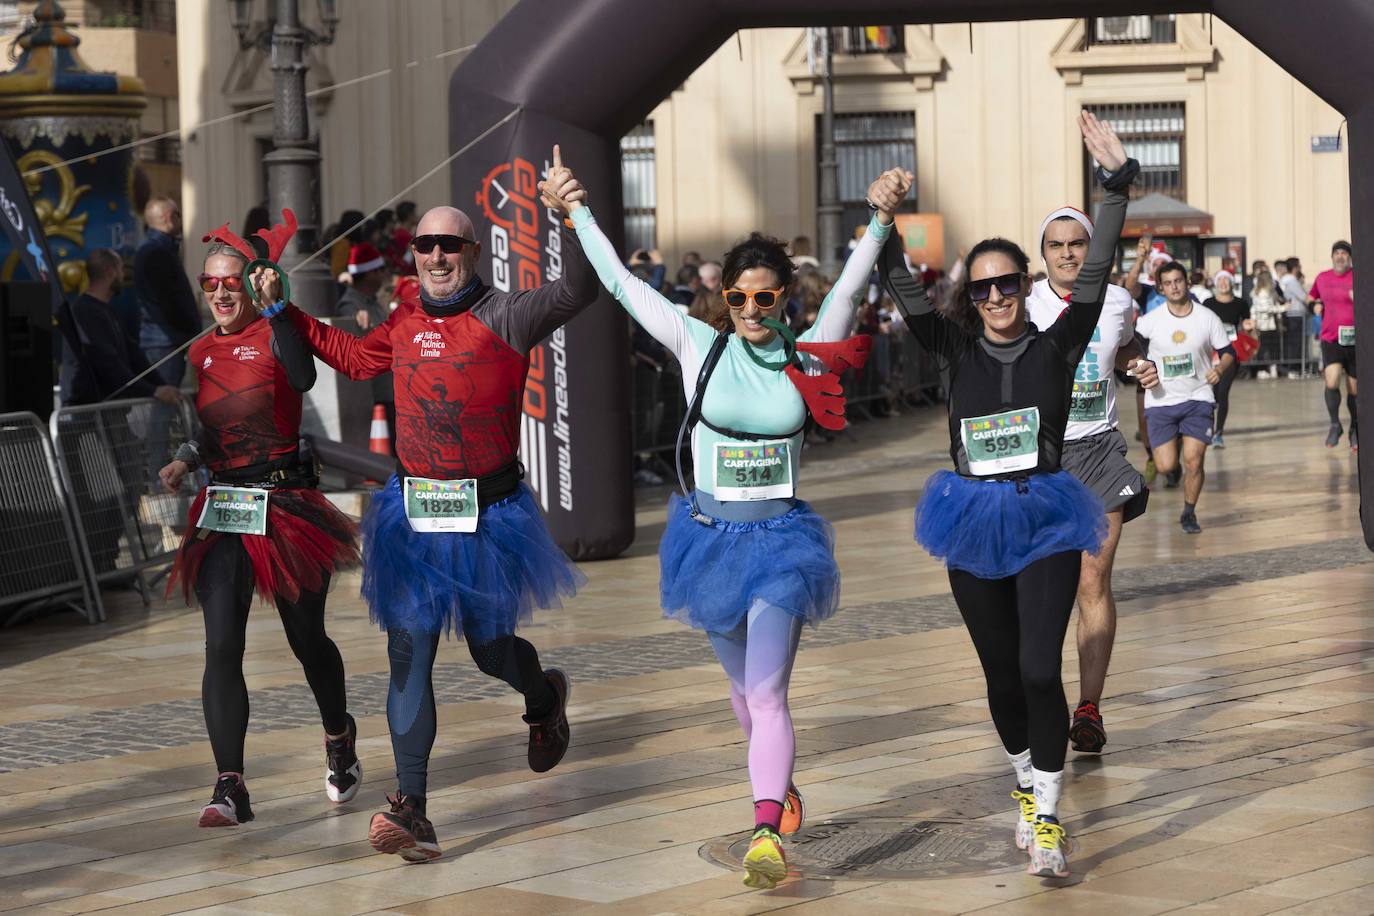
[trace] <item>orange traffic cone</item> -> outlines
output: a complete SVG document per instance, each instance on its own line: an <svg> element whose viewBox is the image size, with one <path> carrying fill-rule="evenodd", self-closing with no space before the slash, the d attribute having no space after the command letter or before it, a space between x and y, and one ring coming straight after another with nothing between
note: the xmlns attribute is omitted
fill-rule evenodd
<svg viewBox="0 0 1374 916"><path fill-rule="evenodd" d="M370 434L369 450L374 453L391 457L390 434L384 404L376 403L374 407L371 423Z"/></svg>

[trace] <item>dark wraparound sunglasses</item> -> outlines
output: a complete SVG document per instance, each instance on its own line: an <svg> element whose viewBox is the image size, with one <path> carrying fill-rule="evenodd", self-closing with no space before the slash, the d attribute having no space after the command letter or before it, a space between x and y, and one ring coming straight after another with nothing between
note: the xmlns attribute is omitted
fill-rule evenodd
<svg viewBox="0 0 1374 916"><path fill-rule="evenodd" d="M459 236L447 234L428 234L414 237L411 243L417 253L422 254L429 254L437 245L444 254L460 254L466 245L476 245L476 241Z"/></svg>
<svg viewBox="0 0 1374 916"><path fill-rule="evenodd" d="M969 282L968 287L968 293L971 300L975 302L982 302L989 299L994 284L1003 297L1008 297L1020 294L1024 273L1018 272Z"/></svg>

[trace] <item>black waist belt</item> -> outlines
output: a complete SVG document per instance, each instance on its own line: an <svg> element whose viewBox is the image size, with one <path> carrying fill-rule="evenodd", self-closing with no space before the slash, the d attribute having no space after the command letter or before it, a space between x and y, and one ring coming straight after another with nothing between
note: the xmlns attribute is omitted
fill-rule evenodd
<svg viewBox="0 0 1374 916"><path fill-rule="evenodd" d="M790 439L802 433L805 429L805 422L797 429L789 433L781 434L767 434L742 431L715 425L703 416L698 419L700 423L718 434L737 440L753 441Z"/></svg>
<svg viewBox="0 0 1374 916"><path fill-rule="evenodd" d="M493 472L476 478L476 485L479 509L484 508L510 496L518 491L520 482L525 475L525 467L517 460ZM396 467L397 477L403 481L405 477L420 477L425 476L412 473L397 460Z"/></svg>
<svg viewBox="0 0 1374 916"><path fill-rule="evenodd" d="M212 472L212 485L219 485L270 489L317 488L319 483L318 472L312 461L305 461L298 452L284 458L238 468L226 469Z"/></svg>

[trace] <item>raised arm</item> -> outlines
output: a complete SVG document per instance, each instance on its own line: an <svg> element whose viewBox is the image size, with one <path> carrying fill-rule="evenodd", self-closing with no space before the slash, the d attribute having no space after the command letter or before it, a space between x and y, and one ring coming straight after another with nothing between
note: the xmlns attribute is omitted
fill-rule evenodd
<svg viewBox="0 0 1374 916"><path fill-rule="evenodd" d="M317 376L313 355L308 345L289 316L282 312L270 318L273 354L285 372L288 382L293 389L299 392L309 391L315 383Z"/></svg>
<svg viewBox="0 0 1374 916"><path fill-rule="evenodd" d="M360 338L341 329L328 325L288 304L285 313L311 351L332 368L355 380L368 379L392 369L392 352L390 333L393 322L411 307L401 305L387 320Z"/></svg>
<svg viewBox="0 0 1374 916"><path fill-rule="evenodd" d="M822 342L841 340L848 335L853 324L854 312L868 285L875 264L886 240L892 234L895 212L908 191L914 178L912 173L893 168L879 176L869 187L867 199L876 207L865 234L847 260L839 277L823 301L814 325L800 336L802 340Z"/></svg>
<svg viewBox="0 0 1374 916"><path fill-rule="evenodd" d="M1096 214L1094 231L1087 256L1073 287L1069 307L1047 333L1046 337L1062 351L1066 360L1075 366L1080 360L1100 317L1129 199L1129 187L1139 173L1139 162L1127 158L1120 140L1110 126L1103 124L1092 114L1085 111L1080 114L1079 122L1088 152L1100 165L1096 175L1104 189L1105 197Z"/></svg>
<svg viewBox="0 0 1374 916"><path fill-rule="evenodd" d="M910 331L927 350L938 357L949 358L970 341L972 337L953 322L947 320L939 314L923 286L907 269L898 235L894 233L887 238L879 257L879 273L885 288L895 303Z"/></svg>
<svg viewBox="0 0 1374 916"><path fill-rule="evenodd" d="M620 260L613 245L601 230L589 208L581 206L573 210L571 217L588 259L601 283L640 326L681 362L688 351L694 346L691 325L710 330L703 322L684 316L677 306L644 281L632 274Z"/></svg>

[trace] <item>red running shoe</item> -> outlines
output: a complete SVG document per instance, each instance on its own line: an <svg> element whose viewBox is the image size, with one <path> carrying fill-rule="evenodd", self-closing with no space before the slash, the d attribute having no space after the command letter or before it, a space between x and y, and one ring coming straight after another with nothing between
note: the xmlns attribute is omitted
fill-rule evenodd
<svg viewBox="0 0 1374 916"><path fill-rule="evenodd" d="M1080 752L1093 753L1100 753L1106 741L1106 736L1102 717L1095 703L1088 701L1082 701L1074 712L1069 734L1073 749Z"/></svg>

